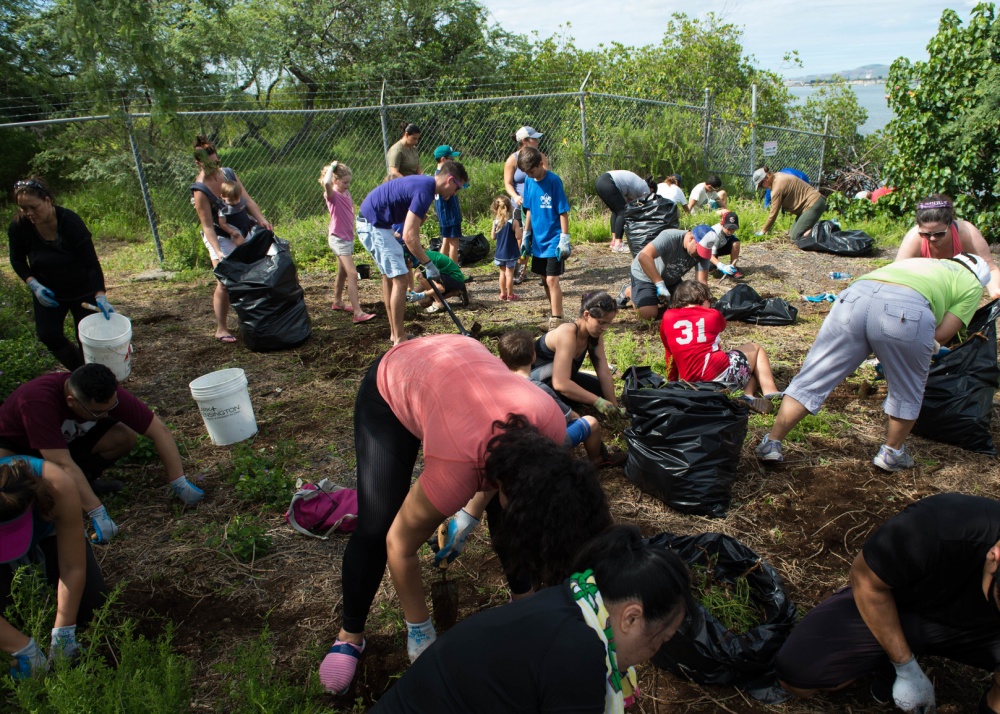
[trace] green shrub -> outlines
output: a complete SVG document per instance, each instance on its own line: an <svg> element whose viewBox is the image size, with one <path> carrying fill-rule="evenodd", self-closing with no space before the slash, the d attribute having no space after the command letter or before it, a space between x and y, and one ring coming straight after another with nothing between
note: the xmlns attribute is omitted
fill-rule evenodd
<svg viewBox="0 0 1000 714"><path fill-rule="evenodd" d="M259 517L252 515L236 515L227 524L223 525L216 523L207 524L202 530L203 534L207 536L206 543L209 547L221 550L228 550L238 560L242 562L250 562L267 554L272 544L272 538L267 535L267 526Z"/></svg>
<svg viewBox="0 0 1000 714"><path fill-rule="evenodd" d="M0 399L6 398L15 388L55 366L56 361L36 337L34 329L31 294L29 289L18 279L0 271Z"/></svg>
<svg viewBox="0 0 1000 714"><path fill-rule="evenodd" d="M244 443L237 444L232 451L232 468L229 474L229 480L242 500L280 509L286 508L290 499L294 480L288 472L296 466L297 456L295 443L288 441L280 441L273 447L266 446L256 447L252 444Z"/></svg>

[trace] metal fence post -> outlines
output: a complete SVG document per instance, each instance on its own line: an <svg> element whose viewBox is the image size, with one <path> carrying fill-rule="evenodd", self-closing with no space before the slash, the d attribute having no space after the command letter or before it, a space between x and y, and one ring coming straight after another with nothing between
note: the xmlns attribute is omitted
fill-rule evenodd
<svg viewBox="0 0 1000 714"><path fill-rule="evenodd" d="M124 116L126 127L137 172L148 219L155 244L158 260L162 267L164 256L159 234L152 201L145 175L137 142L134 135L132 120L127 105L123 99Z"/></svg>
<svg viewBox="0 0 1000 714"><path fill-rule="evenodd" d="M383 154L385 159L386 175L389 175L388 152L389 148L388 139L386 111L385 98L385 90L386 82L383 78L382 90L380 96L380 110L379 108L383 146Z"/></svg>
<svg viewBox="0 0 1000 714"><path fill-rule="evenodd" d="M583 157L585 174L588 185L590 180L586 117L585 104L585 87L592 73L588 71L588 73L580 87L579 92L579 100L581 120L581 133Z"/></svg>
<svg viewBox="0 0 1000 714"><path fill-rule="evenodd" d="M704 171L707 172L710 170L709 163L709 152L710 142L711 122L710 118L711 114L711 88L704 88L705 98L704 110L705 114L704 129L704 142L703 155Z"/></svg>
<svg viewBox="0 0 1000 714"><path fill-rule="evenodd" d="M757 143L756 126L757 102L757 86L754 82L752 89L751 120L750 122L751 132L750 150L749 152L750 164L749 169L751 176L747 183L748 187L752 181L752 174L756 169L756 147Z"/></svg>
<svg viewBox="0 0 1000 714"><path fill-rule="evenodd" d="M819 163L816 186L819 186L822 181L823 166L828 132L829 116L828 113L825 117L823 135L819 157Z"/></svg>

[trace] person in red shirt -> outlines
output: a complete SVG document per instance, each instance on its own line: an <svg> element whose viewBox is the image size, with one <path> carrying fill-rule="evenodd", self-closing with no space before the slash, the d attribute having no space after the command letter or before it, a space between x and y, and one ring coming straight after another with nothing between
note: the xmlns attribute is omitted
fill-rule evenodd
<svg viewBox="0 0 1000 714"><path fill-rule="evenodd" d="M660 327L660 336L665 348L665 356L668 367L667 379L671 381L683 380L693 382L712 381L727 382L744 391L744 399L750 408L761 413L771 413L773 406L770 400L779 396L766 352L756 343L746 343L733 350L725 351L720 347L721 335L727 322L720 312L710 307L711 295L708 287L697 281L686 280L674 292L670 309L665 312ZM764 397L753 397L759 387Z"/></svg>
<svg viewBox="0 0 1000 714"><path fill-rule="evenodd" d="M165 479L179 499L187 505L193 505L204 497L203 491L189 482L184 474L181 458L170 430L148 407L119 385L113 372L103 364L84 364L71 373L60 372L40 376L18 387L0 406L0 457L18 455L39 457L60 467L73 478L79 490L82 507L90 517L94 531L93 542L106 543L117 534L118 528L95 493L95 486L103 492L121 489L120 483L97 481L102 472L134 448L138 433L152 440L165 470Z"/></svg>

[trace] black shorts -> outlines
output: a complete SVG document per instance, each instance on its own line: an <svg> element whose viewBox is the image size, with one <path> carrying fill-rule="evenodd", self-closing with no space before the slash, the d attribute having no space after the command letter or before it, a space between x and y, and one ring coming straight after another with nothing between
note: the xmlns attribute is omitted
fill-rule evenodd
<svg viewBox="0 0 1000 714"><path fill-rule="evenodd" d="M457 281L452 277L443 273L442 272L437 282L440 282L444 287L444 293L449 293L455 291L461 291L464 286L464 281Z"/></svg>
<svg viewBox="0 0 1000 714"><path fill-rule="evenodd" d="M85 434L69 442L68 447L71 459L78 465L87 461L97 443L119 422L114 417L106 417L98 420L92 428ZM10 440L0 438L0 449L11 451L17 455L30 456L41 458L41 454L38 450L29 448L23 444Z"/></svg>
<svg viewBox="0 0 1000 714"><path fill-rule="evenodd" d="M638 281L633 275L631 278L631 299L635 308L655 306L660 306L655 285L647 281ZM667 287L672 294L679 283Z"/></svg>
<svg viewBox="0 0 1000 714"><path fill-rule="evenodd" d="M851 588L844 588L810 611L795 628L776 656L775 665L779 679L794 687L802 689L830 689L872 673L888 664L888 657L860 616ZM907 642L915 654L939 656L992 672L1000 665L1000 618L995 622L971 622L961 628L932 621L914 613L900 612L900 622Z"/></svg>
<svg viewBox="0 0 1000 714"><path fill-rule="evenodd" d="M532 256L531 272L538 275L545 276L559 276L563 274L565 269L565 262L557 258L543 258Z"/></svg>

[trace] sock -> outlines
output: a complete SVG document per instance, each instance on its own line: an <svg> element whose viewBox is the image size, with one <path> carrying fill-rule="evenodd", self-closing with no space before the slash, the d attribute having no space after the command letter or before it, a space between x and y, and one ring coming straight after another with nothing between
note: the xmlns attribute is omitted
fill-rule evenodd
<svg viewBox="0 0 1000 714"><path fill-rule="evenodd" d="M328 691L339 694L345 693L350 686L357 670L359 659L365 648L364 641L360 646L342 641L338 639L327 654L319 667L319 677L322 684Z"/></svg>
<svg viewBox="0 0 1000 714"><path fill-rule="evenodd" d="M408 655L411 663L436 640L436 634L431 619L429 618L421 623L411 623L406 621L407 631L408 629L407 646Z"/></svg>

